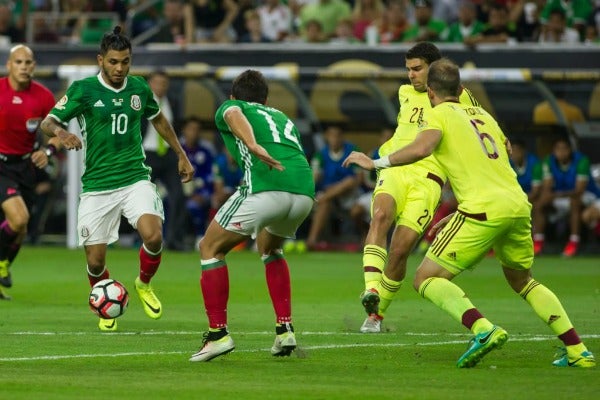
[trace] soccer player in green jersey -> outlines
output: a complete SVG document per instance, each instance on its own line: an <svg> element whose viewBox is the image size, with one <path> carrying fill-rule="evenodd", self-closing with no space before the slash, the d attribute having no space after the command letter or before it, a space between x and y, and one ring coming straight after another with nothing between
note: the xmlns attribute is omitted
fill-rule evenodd
<svg viewBox="0 0 600 400"><path fill-rule="evenodd" d="M433 108L425 113L419 128L420 132L412 143L387 156L374 160L361 153L352 153L345 161L345 165L357 164L366 169L383 168L409 164L433 154L447 173L458 202L458 211L442 220L434 228L440 230L416 273L414 286L420 295L434 303L475 334L468 349L457 361L458 367L473 367L490 351L503 345L508 337L507 332L487 319L477 310L463 291L451 281L458 274L473 267L492 249L502 265L505 277L512 288L529 303L539 317L554 331L565 346L565 354L553 362L554 366L595 367L595 358L581 341L556 295L532 277L531 270L534 256L530 217L531 205L519 184L509 162L510 144L494 119L480 107L461 105L458 100L460 81L458 66L446 59L431 63L428 74L428 95Z"/></svg>
<svg viewBox="0 0 600 400"><path fill-rule="evenodd" d="M287 116L277 109L266 106L268 87L262 73L248 69L233 80L230 99L224 102L216 112L215 120L227 149L243 170L243 182L218 211L199 244L202 270L200 283L209 325L202 347L190 357L190 361L209 361L234 349L234 343L227 329L227 305L229 294L228 270L225 258L229 251L249 237L256 238L257 247L265 267L266 281L276 316L275 341L271 349L272 356L289 356L296 347L291 314L291 289L288 265L282 253L282 246L285 240L294 238L297 229L310 213L314 202L315 188L312 171L304 153L297 128Z"/></svg>
<svg viewBox="0 0 600 400"><path fill-rule="evenodd" d="M407 168L394 168L380 171L373 196L371 211L372 216L363 251L363 265L365 289L361 296L361 301L368 316L359 330L364 333L376 333L381 331L381 322L387 309L401 286L405 276L407 259L420 237L425 232L437 209L446 176L434 157L430 156ZM379 154L384 156L410 143L417 135L417 125L421 120L424 111L431 108L427 93L427 73L430 64L442 56L434 43L422 42L415 45L406 53L405 62L410 83L399 87L399 102L400 108L397 120L397 127L393 137L380 147ZM479 105L467 88L463 88L459 98L462 104ZM388 233L393 223L396 225L387 250Z"/></svg>
<svg viewBox="0 0 600 400"><path fill-rule="evenodd" d="M135 281L135 287L146 313L150 318L157 319L162 315L162 306L149 283L161 263L163 211L162 201L150 179L150 169L145 164L145 155L143 150L140 123L142 118L147 118L178 156L178 169L184 183L191 180L194 170L180 144L172 127L159 108L145 79L128 75L131 61L131 44L117 26L113 31L104 35L97 58L100 71L98 75L73 82L62 99L56 104L42 123L42 128L48 135L59 138L62 146L69 150L84 150L84 168L78 215L79 244L84 246L90 285L109 277L106 261L107 246L117 240L120 220L123 215L138 232L143 242L139 252L140 272ZM83 139L83 145L78 136L67 131L62 125L77 117ZM99 328L104 331L114 331L118 327L115 319L100 319Z"/></svg>

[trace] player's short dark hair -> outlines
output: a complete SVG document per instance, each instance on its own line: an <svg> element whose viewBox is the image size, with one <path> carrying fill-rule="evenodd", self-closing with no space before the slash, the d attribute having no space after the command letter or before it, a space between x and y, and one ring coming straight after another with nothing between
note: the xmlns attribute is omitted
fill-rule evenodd
<svg viewBox="0 0 600 400"><path fill-rule="evenodd" d="M417 58L422 59L430 66L433 62L442 58L441 54L439 50L433 43L427 42L419 42L407 51L405 58L406 60L411 59Z"/></svg>
<svg viewBox="0 0 600 400"><path fill-rule="evenodd" d="M459 92L460 84L460 75L458 66L453 62L446 58L444 58L433 62L429 67L428 74L428 86L435 92L438 97L449 97L447 96L457 97Z"/></svg>
<svg viewBox="0 0 600 400"><path fill-rule="evenodd" d="M262 73L256 70L246 70L234 79L231 90L231 94L235 99L250 102L254 102L262 104L265 104L268 96L268 85Z"/></svg>
<svg viewBox="0 0 600 400"><path fill-rule="evenodd" d="M102 56L106 55L109 50L113 50L120 51L128 50L131 52L132 48L130 40L126 36L121 33L122 30L120 26L115 26L112 32L108 32L104 34L100 47L100 53Z"/></svg>

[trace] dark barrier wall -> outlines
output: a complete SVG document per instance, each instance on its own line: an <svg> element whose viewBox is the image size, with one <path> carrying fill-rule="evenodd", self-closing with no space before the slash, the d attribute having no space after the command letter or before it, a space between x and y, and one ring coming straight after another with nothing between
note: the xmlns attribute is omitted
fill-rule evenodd
<svg viewBox="0 0 600 400"><path fill-rule="evenodd" d="M213 66L232 65L246 65L267 66L284 62L296 63L305 67L322 67L344 59L357 58L369 60L384 67L395 68L404 67L404 54L411 45L395 45L376 47L361 45L356 46L286 44L282 45L255 45L197 46L187 49L166 46L141 46L134 48L134 64L138 66L184 65L189 62L202 62ZM560 69L576 68L581 69L600 69L600 45L583 45L567 48L555 46L533 44L513 46L505 45L491 45L472 50L467 49L462 45L439 45L445 55L461 65L467 62L473 62L477 67L494 68L537 68ZM98 51L97 47L79 48L39 46L33 48L36 54L38 65L59 65L70 59L90 58L94 60ZM2 49L0 53L5 61L8 49Z"/></svg>

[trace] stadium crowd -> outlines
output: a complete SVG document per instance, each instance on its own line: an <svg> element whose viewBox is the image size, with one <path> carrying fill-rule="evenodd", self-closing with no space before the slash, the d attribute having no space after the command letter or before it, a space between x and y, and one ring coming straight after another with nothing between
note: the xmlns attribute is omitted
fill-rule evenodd
<svg viewBox="0 0 600 400"><path fill-rule="evenodd" d="M33 41L42 43L95 44L113 23L112 14L120 24L129 29L133 38L142 34L145 42L186 44L191 43L269 43L280 42L346 44L365 43L372 45L384 45L388 43L428 41L439 43L463 43L469 47L482 43L512 43L526 42L549 43L600 43L600 0L594 0L26 0L20 1L0 0L0 44L24 42L28 28L31 32Z"/></svg>

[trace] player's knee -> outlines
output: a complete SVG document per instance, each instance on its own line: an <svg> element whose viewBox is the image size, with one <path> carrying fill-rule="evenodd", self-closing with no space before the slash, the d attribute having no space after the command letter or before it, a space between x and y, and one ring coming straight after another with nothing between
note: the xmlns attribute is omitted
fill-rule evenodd
<svg viewBox="0 0 600 400"><path fill-rule="evenodd" d="M156 252L160 251L161 248L163 244L163 240L162 233L159 229L158 231L155 231L143 238L143 241L144 245L149 251Z"/></svg>
<svg viewBox="0 0 600 400"><path fill-rule="evenodd" d="M372 220L371 224L377 229L379 229L387 231L391 225L393 221L393 213L389 210L385 208L376 208L373 212Z"/></svg>

